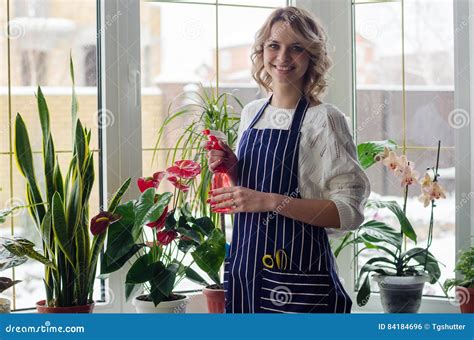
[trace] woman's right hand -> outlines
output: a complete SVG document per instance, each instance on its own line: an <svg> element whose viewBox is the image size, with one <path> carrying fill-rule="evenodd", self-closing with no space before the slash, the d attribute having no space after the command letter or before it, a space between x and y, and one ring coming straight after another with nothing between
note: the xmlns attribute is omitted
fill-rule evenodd
<svg viewBox="0 0 474 340"><path fill-rule="evenodd" d="M233 151L225 142L219 141L219 145L223 150L209 150L207 154L208 159L209 169L212 173L215 173L216 168L221 165L225 168L229 170L228 172L231 176L234 183L237 178L238 168L238 161L237 157Z"/></svg>

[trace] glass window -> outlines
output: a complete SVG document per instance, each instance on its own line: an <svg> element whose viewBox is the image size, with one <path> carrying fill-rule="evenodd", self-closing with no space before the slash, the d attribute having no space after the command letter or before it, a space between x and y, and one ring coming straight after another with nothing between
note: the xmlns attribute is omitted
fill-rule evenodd
<svg viewBox="0 0 474 340"><path fill-rule="evenodd" d="M454 85L453 1L414 0L405 2L395 1L354 1L356 62L357 137L358 143L370 140L394 139L403 149L398 153L405 153L422 176L427 167L434 167L436 163L436 148L439 139L442 143L439 168L441 185L446 189L446 199L437 201L434 213L435 219L434 234L431 250L441 263L441 283L453 274L455 254L455 212L454 141L455 123L452 117L454 109ZM402 205L403 199L399 180L380 165L375 165L367 170L372 186L372 192L387 200L394 199ZM407 209L407 214L418 235L418 246L425 246L431 209L424 207L418 200L419 188L410 188ZM428 295L444 296L440 285L426 285L424 293ZM389 223L396 223L391 217L389 212L380 211L380 216ZM358 265L365 263L362 257Z"/></svg>
<svg viewBox="0 0 474 340"><path fill-rule="evenodd" d="M96 0L81 1L43 0L28 1L22 0L10 0L10 35L4 34L0 37L0 67L1 71L0 82L0 145L1 165L0 196L1 202L14 202L15 205L24 204L26 188L24 178L20 175L11 152L13 136L7 128L9 124L13 124L17 111L21 114L27 126L34 155L36 174L40 187L44 186L44 175L42 171L42 151L41 132L35 96L37 85L41 86L47 101L51 117L51 128L62 171L65 175L72 154L71 117L71 82L69 68L69 53L74 59L76 88L79 104L79 116L84 125L93 130L91 145L95 152L96 178L90 202L90 214L99 210L99 190L97 104L96 39ZM43 266L33 261L29 261L15 270L15 278L23 281L15 287L15 309L31 308L34 302L44 298L43 275ZM34 241L40 246L40 237L26 211L21 211L0 227L1 236L13 234L19 236L37 237ZM1 27L6 27L6 1L1 1L0 21ZM11 88L7 80L8 59L10 63ZM10 41L10 56L7 55L7 35ZM100 300L100 291L96 290L96 298Z"/></svg>

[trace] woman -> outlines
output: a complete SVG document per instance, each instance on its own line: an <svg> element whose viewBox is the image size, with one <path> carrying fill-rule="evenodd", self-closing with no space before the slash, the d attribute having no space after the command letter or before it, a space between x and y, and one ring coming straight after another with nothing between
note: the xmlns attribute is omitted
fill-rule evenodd
<svg viewBox="0 0 474 340"><path fill-rule="evenodd" d="M225 267L226 311L230 313L281 312L286 313L350 313L352 301L341 285L335 269L335 260L328 241L327 230L354 230L362 223L364 206L370 191L369 181L358 163L356 151L344 114L331 104L323 103L320 99L327 85L325 77L331 63L326 51L326 35L322 27L307 11L293 7L286 7L274 11L257 34L252 53L253 78L272 95L268 98L255 100L244 107L240 124L237 156L226 144L221 143L223 151L211 150L208 154L210 171L222 164L231 170L231 176L235 186L210 192L212 209L230 207L235 216L231 248Z"/></svg>

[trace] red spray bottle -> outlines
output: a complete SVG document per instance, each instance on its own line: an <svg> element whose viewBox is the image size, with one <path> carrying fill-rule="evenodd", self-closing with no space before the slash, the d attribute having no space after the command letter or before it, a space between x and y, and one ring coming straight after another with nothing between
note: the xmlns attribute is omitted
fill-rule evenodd
<svg viewBox="0 0 474 340"><path fill-rule="evenodd" d="M221 163L215 170L212 176L211 181L211 190L214 190L218 188L231 187L232 183L230 177L228 173L228 169ZM221 132L207 129L202 132L209 138L204 149L209 150L223 150L219 144L218 145L219 140L224 141L227 137ZM223 213L229 212L232 209L228 208L220 208L218 209L214 209L214 212Z"/></svg>

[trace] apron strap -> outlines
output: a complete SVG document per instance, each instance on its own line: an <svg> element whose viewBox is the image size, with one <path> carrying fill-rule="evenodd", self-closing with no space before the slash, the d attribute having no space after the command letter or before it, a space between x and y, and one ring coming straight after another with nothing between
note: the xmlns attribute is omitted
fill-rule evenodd
<svg viewBox="0 0 474 340"><path fill-rule="evenodd" d="M254 128L253 127L260 118L262 115L264 111L268 106L272 98L273 94L267 99L267 100L263 106L260 109L257 114L254 118L251 123L248 127L248 129Z"/></svg>
<svg viewBox="0 0 474 340"><path fill-rule="evenodd" d="M299 132L301 128L303 122L308 108L310 104L310 102L304 97L306 96L302 96L299 101L294 114L290 128L290 130L295 132Z"/></svg>

